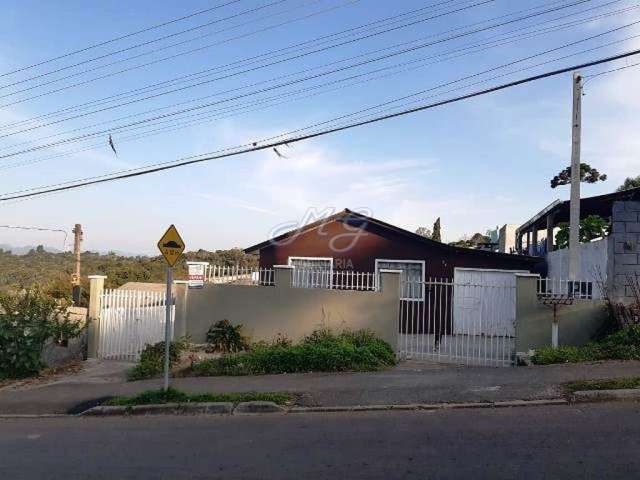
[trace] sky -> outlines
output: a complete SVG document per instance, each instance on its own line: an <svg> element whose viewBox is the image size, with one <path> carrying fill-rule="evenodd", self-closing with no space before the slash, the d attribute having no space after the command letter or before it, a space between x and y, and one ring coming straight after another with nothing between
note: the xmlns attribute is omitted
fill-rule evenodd
<svg viewBox="0 0 640 480"><path fill-rule="evenodd" d="M444 0L389 2L374 0L239 0L220 8L18 72L12 71L230 1L80 1L4 0L0 28L5 39L0 45L0 194L174 160L253 142L411 95L414 107L523 77L640 47L640 2L601 0ZM156 243L169 224L176 224L189 250L248 247L319 212L364 208L374 217L413 231L440 218L445 242L508 223L521 224L556 198L568 199L569 187L549 188L549 180L570 163L572 81L569 73L485 96L282 147L225 158L148 175L20 201L0 202L0 224L68 230L80 222L85 233L83 249L156 255ZM639 69L630 66L640 60L633 57L584 70L582 161L609 175L606 182L582 186L583 197L611 192L627 177L640 175ZM191 77L179 85L189 87L169 94L165 83L152 92L160 95L124 105L124 101L101 104L118 108L73 110L78 105L121 93L134 101L148 95L129 91L215 67L215 75ZM0 244L64 246L61 233L0 228ZM215 105L137 125L129 123L217 101ZM352 41L339 45L330 35L350 29ZM281 49L303 42L308 54L297 56ZM61 109L88 114L72 120L67 113L32 119ZM505 22L553 7L556 11L514 22ZM382 20L423 7L420 12L398 17L392 26ZM587 76L625 66L631 67L594 78ZM107 145L111 133L117 154ZM407 46L422 47L400 54ZM81 141L74 136L95 134ZM403 101L388 106L399 110Z"/></svg>

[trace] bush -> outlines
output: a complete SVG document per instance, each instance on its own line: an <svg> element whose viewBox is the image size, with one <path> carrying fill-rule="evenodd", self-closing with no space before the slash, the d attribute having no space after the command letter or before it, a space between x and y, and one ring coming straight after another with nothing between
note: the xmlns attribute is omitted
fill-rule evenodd
<svg viewBox="0 0 640 480"><path fill-rule="evenodd" d="M0 378L20 378L36 374L42 369L41 354L47 340L52 338L60 343L79 335L84 325L69 320L66 303L60 302L36 288L32 288L16 294L0 294Z"/></svg>
<svg viewBox="0 0 640 480"><path fill-rule="evenodd" d="M209 328L206 338L208 343L214 351L226 353L233 353L245 350L249 347L247 338L242 335L242 325L233 326L229 321L225 319L217 322Z"/></svg>
<svg viewBox="0 0 640 480"><path fill-rule="evenodd" d="M612 334L597 342L593 342L581 347L573 347L565 346L554 349L551 347L545 347L537 349L532 359L533 363L541 365L559 363L571 363L587 361L610 360L640 360L640 325L634 325L622 329L617 332Z"/></svg>
<svg viewBox="0 0 640 480"><path fill-rule="evenodd" d="M195 364L185 373L194 376L240 375L271 374L321 371L325 372L344 371L372 371L395 365L395 354L389 345L369 331L344 332L337 334L327 329L315 331L296 345L281 341L256 344L249 352L224 356L220 358L205 360Z"/></svg>
<svg viewBox="0 0 640 480"><path fill-rule="evenodd" d="M145 379L156 377L163 373L164 369L165 349L165 342L161 341L151 345L147 344L141 353L138 364L127 372L127 377L129 381ZM170 343L169 348L169 356L170 366L174 366L179 360L181 354L185 349L189 340L182 338Z"/></svg>

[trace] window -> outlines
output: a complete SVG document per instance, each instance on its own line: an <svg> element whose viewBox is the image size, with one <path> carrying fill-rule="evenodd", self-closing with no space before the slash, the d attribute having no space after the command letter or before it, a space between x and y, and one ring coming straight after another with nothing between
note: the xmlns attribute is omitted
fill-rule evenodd
<svg viewBox="0 0 640 480"><path fill-rule="evenodd" d="M330 257L289 257L289 265L294 266L293 275L293 287L308 288L330 288L333 268L333 259Z"/></svg>
<svg viewBox="0 0 640 480"><path fill-rule="evenodd" d="M379 271L385 269L401 271L401 300L424 300L424 294L425 262L420 260L404 260L376 259L375 263L376 267L376 278L380 278Z"/></svg>

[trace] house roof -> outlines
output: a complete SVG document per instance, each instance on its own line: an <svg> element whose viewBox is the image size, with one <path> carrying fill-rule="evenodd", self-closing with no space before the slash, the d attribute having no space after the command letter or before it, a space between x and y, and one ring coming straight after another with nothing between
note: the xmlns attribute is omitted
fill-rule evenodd
<svg viewBox="0 0 640 480"><path fill-rule="evenodd" d="M581 218L591 215L598 215L602 217L607 218L611 216L613 203L616 201L633 200L640 200L640 187L617 192L595 196L582 198L580 202L580 212ZM556 200L516 229L517 234L533 229L541 230L546 229L546 218L551 215L554 220L554 226L561 222L565 222L569 221L569 200L564 201Z"/></svg>
<svg viewBox="0 0 640 480"><path fill-rule="evenodd" d="M244 249L245 253L257 253L262 249L271 245L275 242L281 241L293 235L312 230L332 221L338 221L347 222L352 226L374 225L378 227L402 236L413 241L451 252L465 254L473 253L482 256L496 256L508 258L514 258L514 254L510 254L472 249L450 245L430 239L388 223L353 211L345 208L345 209L335 214L304 226L290 231L273 238ZM522 259L529 259L533 262L538 262L539 258L523 255L517 255Z"/></svg>

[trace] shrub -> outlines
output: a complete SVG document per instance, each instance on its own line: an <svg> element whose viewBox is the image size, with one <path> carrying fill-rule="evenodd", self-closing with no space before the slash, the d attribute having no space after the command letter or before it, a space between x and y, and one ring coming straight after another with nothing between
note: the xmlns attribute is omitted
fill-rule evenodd
<svg viewBox="0 0 640 480"><path fill-rule="evenodd" d="M285 342L262 343L254 345L250 352L228 355L214 359L210 359L194 364L186 374L196 376L243 375L289 373L319 371L331 372L336 371L372 371L395 365L395 354L390 346L371 332L365 331L335 333L327 329L315 331L296 345Z"/></svg>
<svg viewBox="0 0 640 480"><path fill-rule="evenodd" d="M248 341L242 334L242 325L233 326L229 321L225 319L217 322L209 328L206 338L208 343L212 347L214 351L219 351L225 353L234 353L248 348Z"/></svg>
<svg viewBox="0 0 640 480"><path fill-rule="evenodd" d="M62 342L79 335L84 325L69 320L66 303L60 302L36 288L32 288L16 294L0 294L0 378L19 378L36 374L42 369L41 354L47 340L53 337L57 341Z"/></svg>
<svg viewBox="0 0 640 480"><path fill-rule="evenodd" d="M140 354L139 363L127 372L127 379L131 381L152 378L162 374L164 370L165 348L165 342L161 341L151 345L147 344ZM181 353L184 351L188 343L187 338L182 338L170 343L169 348L169 356L170 366L174 366L179 361Z"/></svg>
<svg viewBox="0 0 640 480"><path fill-rule="evenodd" d="M640 325L634 325L622 329L617 332L612 334L597 342L590 343L581 347L573 347L565 346L554 349L551 347L545 347L537 349L532 359L533 363L538 364L571 363L586 361L611 360L640 360Z"/></svg>

